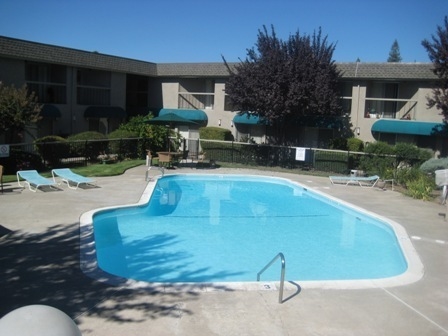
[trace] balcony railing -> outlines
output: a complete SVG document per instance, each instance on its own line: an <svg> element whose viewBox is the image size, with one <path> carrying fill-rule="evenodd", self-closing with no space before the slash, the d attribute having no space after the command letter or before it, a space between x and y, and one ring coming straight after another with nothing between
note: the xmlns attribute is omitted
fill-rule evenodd
<svg viewBox="0 0 448 336"><path fill-rule="evenodd" d="M379 118L402 119L412 120L416 119L417 104L417 100L399 99L375 98L366 98L366 103L365 118Z"/></svg>

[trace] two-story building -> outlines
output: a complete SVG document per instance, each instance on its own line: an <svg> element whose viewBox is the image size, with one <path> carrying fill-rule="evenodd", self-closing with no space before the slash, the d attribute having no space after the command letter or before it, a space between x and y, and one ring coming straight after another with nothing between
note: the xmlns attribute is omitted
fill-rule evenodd
<svg viewBox="0 0 448 336"><path fill-rule="evenodd" d="M133 116L150 112L154 114L174 113L194 121L194 125L179 125L178 129L185 138L199 138L198 128L206 125L230 129L236 140L251 138L259 143L268 141L270 127L260 122L256 116L248 117L232 110L226 97L225 86L229 74L224 63L163 63L159 64L92 52L21 40L0 36L0 80L6 85L27 86L38 95L40 103L44 104L42 118L34 132L37 137L52 134L63 136L89 130L99 131L106 134L117 128L120 123ZM299 136L297 146L312 147L326 147L331 138L339 135L343 125L347 125L354 135L366 142L380 140L390 142L410 142L445 153L445 138L435 130L441 127L443 118L435 108L427 109L427 99L437 78L432 72L430 63L356 63L336 63L342 75L340 85L343 114L327 122L310 118L297 127Z"/></svg>

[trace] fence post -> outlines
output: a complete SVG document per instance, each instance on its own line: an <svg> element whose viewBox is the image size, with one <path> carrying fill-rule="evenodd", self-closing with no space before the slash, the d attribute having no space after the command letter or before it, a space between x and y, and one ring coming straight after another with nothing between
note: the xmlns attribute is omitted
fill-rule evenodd
<svg viewBox="0 0 448 336"><path fill-rule="evenodd" d="M347 171L350 172L352 168L350 166L350 152L348 149L347 154Z"/></svg>

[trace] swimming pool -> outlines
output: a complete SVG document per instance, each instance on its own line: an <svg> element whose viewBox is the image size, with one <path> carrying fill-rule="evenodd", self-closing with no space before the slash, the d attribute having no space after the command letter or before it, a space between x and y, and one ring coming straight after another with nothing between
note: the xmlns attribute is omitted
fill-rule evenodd
<svg viewBox="0 0 448 336"><path fill-rule="evenodd" d="M116 209L101 210L92 215L94 226L96 252L99 268L118 277L151 282L230 282L255 281L257 272L279 252L283 253L287 261L287 279L302 281L344 281L382 279L400 277L410 268L401 248L403 237L397 239L396 232L397 228L384 221L341 202L284 179L246 176L174 175L159 179L152 189L149 203L138 206ZM267 281L279 280L278 267L270 267L262 277Z"/></svg>

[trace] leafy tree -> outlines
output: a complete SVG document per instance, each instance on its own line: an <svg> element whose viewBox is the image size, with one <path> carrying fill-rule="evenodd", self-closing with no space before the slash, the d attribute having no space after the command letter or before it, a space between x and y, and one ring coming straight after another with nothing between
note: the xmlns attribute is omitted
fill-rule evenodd
<svg viewBox="0 0 448 336"><path fill-rule="evenodd" d="M439 78L437 85L433 90L433 96L428 98L427 106L430 108L434 106L441 111L446 122L448 119L448 19L445 15L444 22L444 26L437 26L437 34L431 36L431 40L426 39L422 41L422 44L427 51L430 59L434 66L432 70L435 75Z"/></svg>
<svg viewBox="0 0 448 336"><path fill-rule="evenodd" d="M340 75L332 58L335 45L327 43L327 37L323 37L320 29L311 36L307 35L302 35L298 32L294 35L290 35L286 42L277 37L273 27L270 34L264 25L264 29L259 31L256 47L248 50L246 60L242 61L231 68L223 57L230 75L226 84L226 92L232 105L239 110L258 114L262 120L275 128L280 141L285 144L288 131L293 137L297 137L297 128L301 118L316 115L340 115L342 110L339 99L338 86Z"/></svg>
<svg viewBox="0 0 448 336"><path fill-rule="evenodd" d="M178 136L174 131L170 129L165 126L151 125L146 122L153 117L152 114L147 114L149 115L143 116L139 115L131 118L128 122L120 125L119 128L120 131L126 131L131 132L137 135L142 138L150 139L150 149L152 153L154 153L161 150L166 149L168 136Z"/></svg>
<svg viewBox="0 0 448 336"><path fill-rule="evenodd" d="M43 106L38 103L38 99L34 92L29 93L26 84L20 88L17 88L12 85L10 86L6 86L0 82L0 133L9 131L10 137L11 137L10 142L24 130L26 125L37 122L41 118L39 114Z"/></svg>
<svg viewBox="0 0 448 336"><path fill-rule="evenodd" d="M389 53L389 58L388 56L387 62L401 62L402 60L402 58L400 54L400 50L399 45L397 40L395 39L392 45L391 49Z"/></svg>

